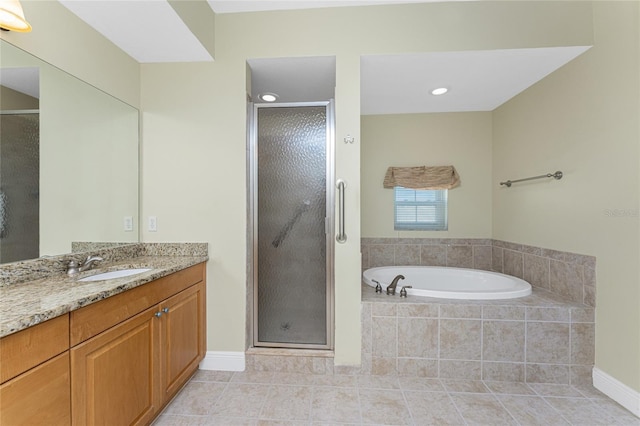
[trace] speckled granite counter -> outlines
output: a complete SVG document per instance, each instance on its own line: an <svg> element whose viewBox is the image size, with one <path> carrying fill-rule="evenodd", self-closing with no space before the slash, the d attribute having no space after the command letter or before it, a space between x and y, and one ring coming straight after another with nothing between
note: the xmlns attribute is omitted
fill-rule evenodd
<svg viewBox="0 0 640 426"><path fill-rule="evenodd" d="M206 244L191 245L186 248L179 244L134 244L124 248L127 259L119 259L118 249L110 249L109 253L98 250L89 253L106 257L101 265L72 277L67 276L63 269L58 268L49 272L48 276L42 278L42 267L38 265L38 260L17 263L2 266L4 282L0 289L0 337L2 337L128 290L197 264L208 260ZM151 268L151 271L127 277L91 282L82 282L78 280L98 273L129 268ZM51 264L62 264L73 258L83 259L89 252L66 254L65 259L47 259ZM34 265L34 279L30 280L28 273L30 262ZM10 282L11 268L21 272L15 272L17 282Z"/></svg>

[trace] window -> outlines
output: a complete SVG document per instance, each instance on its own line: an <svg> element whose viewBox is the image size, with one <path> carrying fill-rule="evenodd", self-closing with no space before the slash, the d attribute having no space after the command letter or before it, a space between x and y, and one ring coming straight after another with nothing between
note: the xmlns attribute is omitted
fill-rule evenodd
<svg viewBox="0 0 640 426"><path fill-rule="evenodd" d="M400 187L394 187L394 230L448 230L447 217L447 190L417 190Z"/></svg>

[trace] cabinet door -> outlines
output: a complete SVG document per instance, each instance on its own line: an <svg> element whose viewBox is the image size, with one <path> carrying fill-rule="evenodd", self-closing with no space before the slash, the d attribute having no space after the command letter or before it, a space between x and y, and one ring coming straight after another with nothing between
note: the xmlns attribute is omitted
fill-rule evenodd
<svg viewBox="0 0 640 426"><path fill-rule="evenodd" d="M163 341L161 346L163 353L162 359L163 363L163 391L165 400L172 397L180 388L188 378L198 367L199 362L203 359L205 351L205 283L201 282L161 303L163 332L162 333Z"/></svg>
<svg viewBox="0 0 640 426"><path fill-rule="evenodd" d="M133 425L149 423L161 405L161 395L159 391L157 379L160 365L158 356L160 320L156 315L159 307L155 306L127 320L97 336L71 349L72 393L72 420L75 425Z"/></svg>
<svg viewBox="0 0 640 426"><path fill-rule="evenodd" d="M60 355L16 377L0 386L0 424L5 425L71 425L70 385L69 362L69 352L65 352Z"/></svg>

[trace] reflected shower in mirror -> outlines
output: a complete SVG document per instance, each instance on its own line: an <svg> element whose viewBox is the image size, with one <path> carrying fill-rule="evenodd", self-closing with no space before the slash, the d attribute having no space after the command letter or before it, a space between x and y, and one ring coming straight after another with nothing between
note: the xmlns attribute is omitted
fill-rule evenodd
<svg viewBox="0 0 640 426"><path fill-rule="evenodd" d="M0 39L0 75L2 123L0 154L0 226L0 262L4 263L43 256L64 254L72 251L72 242L82 241L105 242L138 242L138 111L131 106ZM134 223L133 229L126 229L125 223Z"/></svg>

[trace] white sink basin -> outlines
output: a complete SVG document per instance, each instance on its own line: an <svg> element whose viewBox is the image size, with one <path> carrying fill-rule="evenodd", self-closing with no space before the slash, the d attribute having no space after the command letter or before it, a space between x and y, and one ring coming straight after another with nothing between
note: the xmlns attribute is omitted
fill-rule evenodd
<svg viewBox="0 0 640 426"><path fill-rule="evenodd" d="M102 273L93 275L83 278L79 280L84 282L89 281L96 281L112 279L125 277L143 273L151 270L151 268L140 268L136 269L126 269Z"/></svg>

